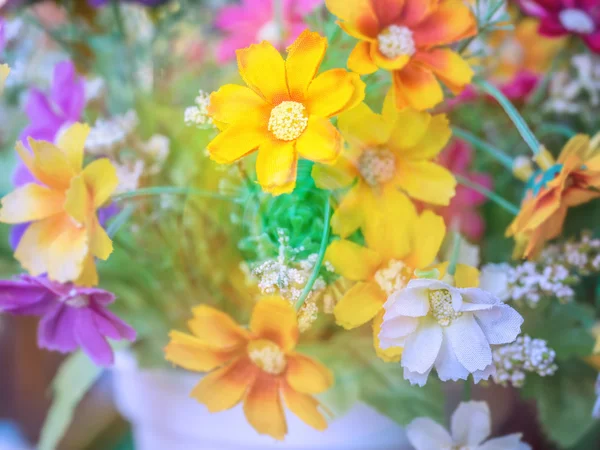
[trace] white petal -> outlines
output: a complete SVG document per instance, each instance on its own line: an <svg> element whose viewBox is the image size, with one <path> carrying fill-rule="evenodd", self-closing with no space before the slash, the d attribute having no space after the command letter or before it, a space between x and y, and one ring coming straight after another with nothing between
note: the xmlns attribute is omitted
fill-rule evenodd
<svg viewBox="0 0 600 450"><path fill-rule="evenodd" d="M514 341L520 333L523 322L523 318L518 312L508 305L501 304L488 311L479 311L474 313L475 317L487 339L490 344L496 345L510 343Z"/></svg>
<svg viewBox="0 0 600 450"><path fill-rule="evenodd" d="M492 439L480 446L478 450L524 450L532 448L521 441L521 434L517 433L502 437Z"/></svg>
<svg viewBox="0 0 600 450"><path fill-rule="evenodd" d="M500 301L488 292L478 288L465 288L459 290L463 298L463 304L460 311L469 311L488 310L494 307L495 305L500 304Z"/></svg>
<svg viewBox="0 0 600 450"><path fill-rule="evenodd" d="M380 338L379 345L381 349L386 350L393 347L404 347L406 342L407 337L403 337L401 338L396 338L392 339Z"/></svg>
<svg viewBox="0 0 600 450"><path fill-rule="evenodd" d="M405 343L401 362L402 366L413 372L424 373L431 369L438 355L442 341L442 328L436 321L429 319L422 319L416 331L409 336Z"/></svg>
<svg viewBox="0 0 600 450"><path fill-rule="evenodd" d="M491 424L489 407L486 402L471 401L461 403L453 414L451 420L451 432L455 444L466 446L474 446L478 445L486 439L491 434Z"/></svg>
<svg viewBox="0 0 600 450"><path fill-rule="evenodd" d="M389 320L398 316L421 317L426 316L429 310L429 305L428 290L421 288L406 288L395 292L391 295L383 306L386 312L384 316L384 320Z"/></svg>
<svg viewBox="0 0 600 450"><path fill-rule="evenodd" d="M450 381L448 380L456 381L460 379L466 380L469 374L469 371L461 365L455 355L448 338L444 334L442 344L437 358L435 362L435 366L438 376L441 381Z"/></svg>
<svg viewBox="0 0 600 450"><path fill-rule="evenodd" d="M462 316L454 320L450 326L446 327L446 335L450 341L453 350L459 362L471 373L477 370L483 370L492 363L492 356L489 344L485 335L471 313L464 313Z"/></svg>
<svg viewBox="0 0 600 450"><path fill-rule="evenodd" d="M395 339L404 337L412 333L417 329L419 322L418 318L404 316L400 316L388 320L384 320L381 326L381 330L379 334L379 339Z"/></svg>
<svg viewBox="0 0 600 450"><path fill-rule="evenodd" d="M422 374L408 370L408 369L404 367L403 374L404 379L409 381L413 385L417 385L421 387L425 386L426 383L431 370L431 369Z"/></svg>
<svg viewBox="0 0 600 450"><path fill-rule="evenodd" d="M453 443L450 434L439 424L428 418L417 418L407 425L406 429L407 437L411 445L417 450L439 450L445 447L450 447Z"/></svg>
<svg viewBox="0 0 600 450"><path fill-rule="evenodd" d="M490 376L494 375L496 372L496 368L495 364L492 363L483 370L478 370L472 373L474 382L476 384L483 380L488 380Z"/></svg>
<svg viewBox="0 0 600 450"><path fill-rule="evenodd" d="M509 273L514 270L511 266L505 263L500 264L487 264L481 269L479 281L480 280L479 287L484 290L490 292L500 300L504 301L508 299L510 295L508 276Z"/></svg>
<svg viewBox="0 0 600 450"><path fill-rule="evenodd" d="M434 289L432 290L439 289L456 289L448 284L438 280L432 279L411 279L407 285L407 288L417 288Z"/></svg>

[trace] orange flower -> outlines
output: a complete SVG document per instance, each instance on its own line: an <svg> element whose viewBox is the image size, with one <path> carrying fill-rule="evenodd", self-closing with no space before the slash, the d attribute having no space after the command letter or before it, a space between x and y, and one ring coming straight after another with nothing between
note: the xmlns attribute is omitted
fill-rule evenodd
<svg viewBox="0 0 600 450"><path fill-rule="evenodd" d="M295 186L297 165L299 157L326 164L332 164L342 150L342 137L328 119L355 106L363 100L365 86L358 75L342 69L333 69L316 76L327 47L327 40L316 33L305 30L288 49L288 55L285 61L271 44L265 42L236 51L240 74L248 86L226 85L211 95L209 112L215 124L222 131L207 147L210 157L219 164L230 164L257 150L256 170L258 181L264 191L277 195L292 192Z"/></svg>
<svg viewBox="0 0 600 450"><path fill-rule="evenodd" d="M543 248L546 242L559 236L569 207L580 205L600 196L600 132L591 140L589 136L579 135L572 138L565 146L556 162L545 148L536 159L542 171L531 176L525 199L522 203L520 212L508 228L506 236L514 236L517 243L515 250L515 257L535 258Z"/></svg>
<svg viewBox="0 0 600 450"><path fill-rule="evenodd" d="M186 369L201 372L211 371L192 391L191 396L205 405L212 412L224 411L242 402L247 421L261 434L267 434L282 441L288 430L281 401L281 395L289 409L307 424L319 430L327 429L327 422L319 410L320 403L311 395L326 391L333 383L333 375L326 367L308 357L294 351L299 335L296 313L290 303L279 297L265 297L257 303L253 312L248 330L237 325L229 315L207 306L199 306L193 310L194 318L187 323L194 336L176 331L170 333L171 340L165 349L166 359Z"/></svg>
<svg viewBox="0 0 600 450"><path fill-rule="evenodd" d="M18 188L3 198L0 213L0 222L14 224L31 222L15 250L15 257L28 272L35 276L47 273L50 279L62 282L72 281L77 284L89 286L97 284L98 280L94 257L106 260L112 251L112 241L98 222L96 211L108 200L118 184L116 170L108 159L97 159L83 169L84 144L89 132L88 125L75 123L61 135L56 146L48 142L28 139L33 155L19 142L16 149L23 162L37 181Z"/></svg>
<svg viewBox="0 0 600 450"><path fill-rule="evenodd" d="M381 68L392 72L393 88L396 104L399 109L409 106L419 110L431 108L443 101L443 92L438 79L457 95L471 81L473 72L466 61L457 53L443 46L459 41L476 33L476 20L464 0L326 0L326 4L331 13L343 20L339 25L350 35L360 40L349 57L348 68L360 74L370 74Z"/></svg>

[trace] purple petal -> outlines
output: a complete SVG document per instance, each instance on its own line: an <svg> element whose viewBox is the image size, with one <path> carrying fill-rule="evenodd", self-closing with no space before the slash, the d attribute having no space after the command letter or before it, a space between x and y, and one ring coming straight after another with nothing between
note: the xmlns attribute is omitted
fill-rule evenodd
<svg viewBox="0 0 600 450"><path fill-rule="evenodd" d="M48 291L41 286L33 284L25 280L2 280L0 283L0 311L9 312L13 314L22 315L28 314L27 310L33 307L42 311L46 311L52 300L52 297L48 298Z"/></svg>
<svg viewBox="0 0 600 450"><path fill-rule="evenodd" d="M117 215L120 211L119 206L115 203L111 203L98 210L98 218L100 225L104 227L110 219Z"/></svg>
<svg viewBox="0 0 600 450"><path fill-rule="evenodd" d="M73 63L69 61L64 61L57 64L54 69L51 97L54 103L60 110L64 116L62 122L75 122L80 120L85 104L85 85L83 79L77 75L75 67Z"/></svg>
<svg viewBox="0 0 600 450"><path fill-rule="evenodd" d="M114 360L114 355L111 347L106 339L100 332L96 324L94 313L90 308L83 308L78 311L77 319L74 330L77 342L85 353L98 365L103 366L109 366L113 364Z"/></svg>
<svg viewBox="0 0 600 450"><path fill-rule="evenodd" d="M24 223L22 224L18 224L13 226L10 232L9 243L14 252L16 249L23 235L31 223Z"/></svg>
<svg viewBox="0 0 600 450"><path fill-rule="evenodd" d="M137 333L134 329L112 312L103 308L96 307L92 309L95 313L95 321L100 333L109 338L116 340L124 339L130 341L135 341Z"/></svg>
<svg viewBox="0 0 600 450"><path fill-rule="evenodd" d="M25 111L31 123L34 123L36 129L52 130L58 131L62 124L63 120L54 110L48 98L40 91L34 88L30 90L28 98L25 107Z"/></svg>
<svg viewBox="0 0 600 450"><path fill-rule="evenodd" d="M69 307L57 301L53 307L40 321L38 329L38 343L39 347L66 353L76 350L78 345L74 335L74 330L80 310Z"/></svg>

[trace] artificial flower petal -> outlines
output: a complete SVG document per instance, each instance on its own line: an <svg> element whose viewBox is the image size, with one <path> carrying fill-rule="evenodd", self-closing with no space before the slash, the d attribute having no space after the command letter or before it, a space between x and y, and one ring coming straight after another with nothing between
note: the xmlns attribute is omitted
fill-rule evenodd
<svg viewBox="0 0 600 450"><path fill-rule="evenodd" d="M355 83L355 79L358 75L350 73L343 69L332 69L318 75L311 83L308 88L307 98L305 103L309 116L328 117L334 116L345 109L353 97L357 88Z"/></svg>
<svg viewBox="0 0 600 450"><path fill-rule="evenodd" d="M165 348L165 359L187 370L202 372L210 371L221 366L236 356L236 350L228 350L216 349L204 343L197 338L178 331L171 331L169 335L170 339L169 343Z"/></svg>
<svg viewBox="0 0 600 450"><path fill-rule="evenodd" d="M232 125L223 131L218 135L208 144L207 149L210 155L211 159L220 164L230 164L242 158L257 149L261 144L267 140L267 135L264 130L239 122Z"/></svg>
<svg viewBox="0 0 600 450"><path fill-rule="evenodd" d="M347 65L349 69L361 75L365 75L373 73L378 70L378 66L376 65L371 57L370 50L371 43L365 41L361 41L356 44L349 57Z"/></svg>
<svg viewBox="0 0 600 450"><path fill-rule="evenodd" d="M327 427L327 422L325 418L318 409L319 405L319 402L309 395L303 394L297 391L286 383L282 383L282 388L283 396L286 406L305 423L319 431L324 431Z"/></svg>
<svg viewBox="0 0 600 450"><path fill-rule="evenodd" d="M58 213L62 210L65 199L64 194L37 184L31 183L18 188L14 191L2 198L1 203L2 207L0 210L0 222L11 224L15 224L22 223L44 219Z"/></svg>
<svg viewBox="0 0 600 450"><path fill-rule="evenodd" d="M452 173L442 166L430 161L401 161L399 164L397 177L395 179L398 187L407 192L407 194L413 198L430 203L447 206L454 195L457 183Z"/></svg>
<svg viewBox="0 0 600 450"><path fill-rule="evenodd" d="M84 145L90 131L90 127L86 124L76 123L72 125L59 135L57 142L57 146L65 153L67 159L71 165L72 169L76 172L80 171L83 165L84 149Z"/></svg>
<svg viewBox="0 0 600 450"><path fill-rule="evenodd" d="M435 76L430 70L415 64L409 64L400 71L393 72L393 86L397 109L403 109L408 106L421 111L434 107L443 101L444 95L441 87Z"/></svg>
<svg viewBox="0 0 600 450"><path fill-rule="evenodd" d="M374 251L367 248L346 240L336 240L331 243L326 251L325 260L331 263L338 274L350 280L355 281L366 280L374 274L381 262L380 256Z"/></svg>
<svg viewBox="0 0 600 450"><path fill-rule="evenodd" d="M286 185L285 193L291 192L295 185L297 158L295 146L293 141L282 141L274 139L269 139L264 141L260 146L256 163L257 179L262 188L266 192L276 193L273 191ZM283 192L279 189L276 194L280 194Z"/></svg>
<svg viewBox="0 0 600 450"><path fill-rule="evenodd" d="M291 99L298 101L302 101L306 96L308 88L316 74L325 54L327 47L327 40L315 32L311 32L306 28L288 49L288 55L285 64L287 79L287 83L289 90Z"/></svg>
<svg viewBox="0 0 600 450"><path fill-rule="evenodd" d="M119 182L115 167L108 158L102 158L94 161L85 167L82 173L84 179L87 187L93 200L93 207L98 208L105 204L118 186Z"/></svg>
<svg viewBox="0 0 600 450"><path fill-rule="evenodd" d="M243 410L248 421L259 434L266 434L276 439L282 441L287 432L287 426L281 402L279 390L279 379L264 373L259 373L254 382L245 396Z"/></svg>
<svg viewBox="0 0 600 450"><path fill-rule="evenodd" d="M334 313L337 323L347 329L352 329L364 324L374 318L377 313L381 310L383 305L386 300L386 295L375 282L360 282L351 287L336 305L334 309Z"/></svg>
<svg viewBox="0 0 600 450"><path fill-rule="evenodd" d="M299 334L295 310L289 302L280 297L272 296L274 297L266 297L260 300L255 307L250 322L250 329L258 338L269 340L278 345L283 352L288 352L295 348Z"/></svg>
<svg viewBox="0 0 600 450"><path fill-rule="evenodd" d="M307 128L296 141L296 149L299 155L306 159L325 164L333 164L342 150L342 138L338 131L326 118L311 116L308 121Z"/></svg>
<svg viewBox="0 0 600 450"><path fill-rule="evenodd" d="M321 393L328 389L332 386L334 381L332 372L324 365L306 356L297 353L288 355L287 360L286 380L294 390L306 394L316 394Z"/></svg>
<svg viewBox="0 0 600 450"><path fill-rule="evenodd" d="M205 305L199 305L193 309L193 318L188 321L188 327L199 340L215 348L220 348L225 349L244 346L249 338L249 333L241 327L227 314L212 307Z"/></svg>

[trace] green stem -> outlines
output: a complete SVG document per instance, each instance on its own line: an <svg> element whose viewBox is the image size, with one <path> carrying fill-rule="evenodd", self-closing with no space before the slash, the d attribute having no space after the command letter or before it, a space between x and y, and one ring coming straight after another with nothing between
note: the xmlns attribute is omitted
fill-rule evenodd
<svg viewBox="0 0 600 450"><path fill-rule="evenodd" d="M123 224L125 224L133 214L135 210L135 205L128 205L115 216L106 230L108 236L112 237L116 234Z"/></svg>
<svg viewBox="0 0 600 450"><path fill-rule="evenodd" d="M327 195L325 206L324 227L317 260L313 269L312 273L299 298L295 306L296 310L299 310L304 304L318 277L324 258L329 239L330 231L331 207L329 197Z"/></svg>
<svg viewBox="0 0 600 450"><path fill-rule="evenodd" d="M501 150L482 140L473 134L465 130L455 127L452 128L454 136L455 136L469 143L478 149L482 150L495 159L507 168L512 171L513 167L513 159Z"/></svg>
<svg viewBox="0 0 600 450"><path fill-rule="evenodd" d="M463 395L463 401L467 402L471 400L472 396L472 385L469 380L469 376L464 382Z"/></svg>
<svg viewBox="0 0 600 450"><path fill-rule="evenodd" d="M460 253L461 240L461 236L459 232L455 231L454 239L453 243L453 247L450 261L448 266L447 273L453 277L455 275L458 262L459 253Z"/></svg>
<svg viewBox="0 0 600 450"><path fill-rule="evenodd" d="M156 187L144 188L119 194L113 197L113 201L117 202L122 200L142 197L151 196L158 196L166 194L171 195L191 195L224 200L235 202L238 202L242 200L217 193L190 188L163 186L158 186Z"/></svg>
<svg viewBox="0 0 600 450"><path fill-rule="evenodd" d="M491 84L484 80L478 79L473 83L477 85L489 95L493 97L503 108L516 127L523 139L530 148L534 155L537 155L540 151L541 145L521 115L514 106L501 91Z"/></svg>
<svg viewBox="0 0 600 450"><path fill-rule="evenodd" d="M565 125L559 124L553 124L547 123L549 124L542 124L538 129L538 134L541 135L556 134L565 137L569 139L573 137L577 134L574 130L569 127Z"/></svg>
<svg viewBox="0 0 600 450"><path fill-rule="evenodd" d="M485 196L503 208L507 211L516 216L519 212L519 208L507 200L500 196L477 183L474 182L460 175L456 174L454 175L459 183L474 190L479 193Z"/></svg>

